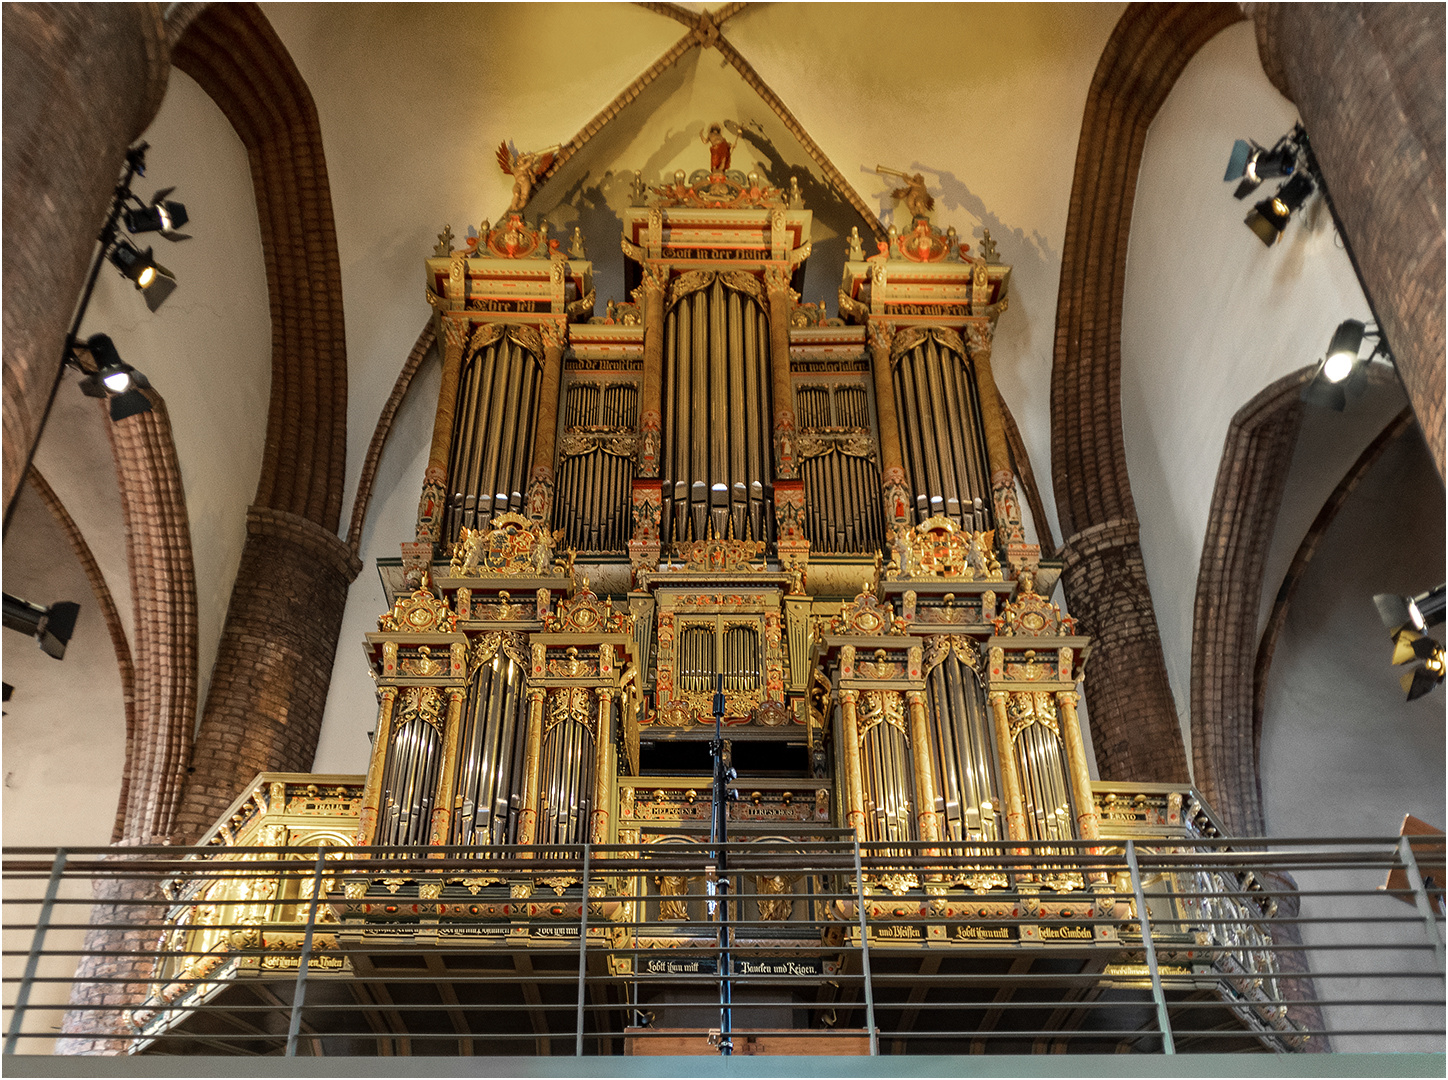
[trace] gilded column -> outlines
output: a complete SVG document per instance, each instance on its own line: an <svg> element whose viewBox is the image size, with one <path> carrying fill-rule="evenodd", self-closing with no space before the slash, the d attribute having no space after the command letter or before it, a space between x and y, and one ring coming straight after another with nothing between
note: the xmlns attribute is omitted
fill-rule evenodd
<svg viewBox="0 0 1448 1080"><path fill-rule="evenodd" d="M614 710L612 706L612 689L600 688L597 692L597 717L595 739L594 787L592 798L590 842L596 844L607 843L609 823L609 804L615 771L613 754L615 742L613 726L614 720Z"/></svg>
<svg viewBox="0 0 1448 1080"><path fill-rule="evenodd" d="M517 844L521 846L533 845L536 841L536 830L540 793L540 765L544 704L546 690L540 687L528 690L529 715L525 746L523 795L517 834ZM520 853L520 858L530 858L532 853Z"/></svg>
<svg viewBox="0 0 1448 1080"><path fill-rule="evenodd" d="M443 317L443 367L432 441L419 508L416 537L418 542L435 544L440 541L442 516L445 503L448 464L462 356L471 326L467 320Z"/></svg>
<svg viewBox="0 0 1448 1080"><path fill-rule="evenodd" d="M873 382L878 424L883 506L887 523L898 525L908 523L912 502L904 470L903 456L900 443L899 424L891 370L891 350L895 334L894 325L871 319L868 326Z"/></svg>
<svg viewBox="0 0 1448 1080"><path fill-rule="evenodd" d="M1077 694L1074 690L1058 692L1056 697L1060 712L1060 726L1063 738L1072 793L1077 809L1077 826L1079 838L1088 841L1100 840L1100 817L1095 805L1088 766L1077 711ZM1095 882L1106 880L1103 872L1087 874L1088 880ZM1086 848L1087 854L1101 854L1102 847L1093 845Z"/></svg>
<svg viewBox="0 0 1448 1080"><path fill-rule="evenodd" d="M920 840L927 842L938 842L940 835L936 804L936 786L930 749L932 742L928 729L924 691L912 690L906 693L909 710L911 745L914 766L918 832Z"/></svg>
<svg viewBox="0 0 1448 1080"><path fill-rule="evenodd" d="M866 839L863 797L863 780L856 706L858 698L858 690L841 690L839 694L842 717L842 736L846 773L846 825L853 828L861 842Z"/></svg>
<svg viewBox="0 0 1448 1080"><path fill-rule="evenodd" d="M529 485L526 503L529 517L534 521L550 522L554 492L554 465L562 362L565 348L565 323L561 322L543 323L538 326L544 345L544 360L540 384L538 417L536 423Z"/></svg>
<svg viewBox="0 0 1448 1080"><path fill-rule="evenodd" d="M782 266L768 266L765 270L765 283L768 295L773 409L773 429L776 481L797 479L796 428L789 353L790 347L789 327L792 308L797 296L790 287L790 272Z"/></svg>
<svg viewBox="0 0 1448 1080"><path fill-rule="evenodd" d="M371 845L374 839L381 796L382 777L389 746L393 711L398 692L396 686L384 686L379 691L379 714L368 771L365 780L358 828L355 839L355 846L364 847Z"/></svg>
<svg viewBox="0 0 1448 1080"><path fill-rule="evenodd" d="M975 371L982 420L991 475L990 479L999 540L1001 544L1024 543L1024 535L1005 430L1004 416L991 365L992 332L988 324L983 327L968 327L970 355ZM982 266L977 275L985 274Z"/></svg>
<svg viewBox="0 0 1448 1080"><path fill-rule="evenodd" d="M444 751L438 788L431 821L429 844L435 846L445 845L448 839L455 789L462 713L466 690L458 688L449 691L449 706L444 731ZM444 855L440 852L430 856L439 859Z"/></svg>
<svg viewBox="0 0 1448 1080"><path fill-rule="evenodd" d="M1007 693L1003 691L992 691L989 695L989 702L993 712L1006 813L1008 839L1023 841L1030 840L1027 830L1021 781L1016 760L1007 709Z"/></svg>
<svg viewBox="0 0 1448 1080"><path fill-rule="evenodd" d="M665 326L665 289L668 273L667 266L644 266L641 286L633 294L642 305L645 328L639 416L639 479L658 479L661 444L662 374Z"/></svg>

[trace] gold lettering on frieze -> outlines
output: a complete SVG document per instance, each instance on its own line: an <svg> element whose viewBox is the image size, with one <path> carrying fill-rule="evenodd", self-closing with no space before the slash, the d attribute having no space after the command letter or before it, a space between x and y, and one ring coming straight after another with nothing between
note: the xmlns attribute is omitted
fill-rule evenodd
<svg viewBox="0 0 1448 1080"><path fill-rule="evenodd" d="M912 303L896 303L886 300L887 314L893 316L959 316L965 314L967 302L926 304Z"/></svg>
<svg viewBox="0 0 1448 1080"><path fill-rule="evenodd" d="M662 257L672 259L695 260L730 260L735 261L769 259L771 252L770 247L757 247L703 248L693 247L663 246Z"/></svg>
<svg viewBox="0 0 1448 1080"><path fill-rule="evenodd" d="M484 298L474 298L469 301L468 310L504 313L549 313L551 309L551 300L515 300Z"/></svg>

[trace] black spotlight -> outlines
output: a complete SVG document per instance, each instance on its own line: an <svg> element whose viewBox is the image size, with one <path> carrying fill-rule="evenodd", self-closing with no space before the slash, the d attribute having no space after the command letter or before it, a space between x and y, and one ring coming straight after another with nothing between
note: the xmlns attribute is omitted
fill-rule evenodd
<svg viewBox="0 0 1448 1080"><path fill-rule="evenodd" d="M1423 696L1443 682L1445 670L1444 646L1425 633L1429 628L1443 623L1448 602L1448 586L1441 585L1413 597L1390 594L1375 595L1374 600L1384 625L1390 630L1394 646L1391 663L1398 665L1422 661L1402 677L1400 683L1409 701Z"/></svg>
<svg viewBox="0 0 1448 1080"><path fill-rule="evenodd" d="M138 290L142 292L148 307L152 312L156 311L175 289L177 285L175 275L155 261L149 247L143 253L126 240L118 240L108 257L124 276L132 280Z"/></svg>
<svg viewBox="0 0 1448 1080"><path fill-rule="evenodd" d="M1304 172L1297 172L1271 197L1258 202L1243 220L1265 245L1270 246L1277 241L1294 213L1314 191L1313 180Z"/></svg>
<svg viewBox="0 0 1448 1080"><path fill-rule="evenodd" d="M3 626L35 638L44 652L57 660L63 659L69 641L73 633L80 605L70 602L60 602L44 608L6 593L3 597Z"/></svg>
<svg viewBox="0 0 1448 1080"><path fill-rule="evenodd" d="M1297 150L1291 135L1282 138L1270 151L1249 140L1236 140L1224 177L1224 182L1241 180L1234 193L1234 197L1240 200L1257 189L1264 180L1291 176L1297 169Z"/></svg>
<svg viewBox="0 0 1448 1080"><path fill-rule="evenodd" d="M96 365L96 371L87 374L80 384L82 392L90 396L109 399L111 420L116 421L151 410L151 402L141 391L150 387L146 377L121 359L111 339L106 334L94 334L84 343Z"/></svg>
<svg viewBox="0 0 1448 1080"><path fill-rule="evenodd" d="M1305 386L1301 396L1303 401L1340 411L1344 410L1350 393L1355 394L1361 390L1367 368L1376 355L1387 355L1379 330L1368 330L1365 323L1352 319L1341 322L1334 332L1326 352L1312 380ZM1373 338L1376 342L1372 351L1365 357L1359 356L1364 338Z"/></svg>
<svg viewBox="0 0 1448 1080"><path fill-rule="evenodd" d="M179 232L179 228L187 223L188 217L184 204L165 199L173 191L174 187L157 191L150 205L126 208L123 213L127 228L132 234L158 232L165 238L173 242L189 239L189 235Z"/></svg>

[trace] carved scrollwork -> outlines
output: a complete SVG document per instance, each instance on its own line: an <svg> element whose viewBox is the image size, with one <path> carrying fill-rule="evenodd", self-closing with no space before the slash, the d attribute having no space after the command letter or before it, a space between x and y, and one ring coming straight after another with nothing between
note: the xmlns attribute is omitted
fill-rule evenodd
<svg viewBox="0 0 1448 1080"><path fill-rule="evenodd" d="M442 718L443 706L443 695L437 688L432 686L418 687L414 686L403 689L398 712L398 723L394 731L394 739L398 737L408 723L415 719L421 719L441 733L443 728Z"/></svg>
<svg viewBox="0 0 1448 1080"><path fill-rule="evenodd" d="M1004 576L994 548L994 530L980 531L963 530L944 515L936 515L914 527L902 526L892 530L893 551L890 565L885 572L885 580L909 580L934 577L957 578L966 581L1002 581Z"/></svg>
<svg viewBox="0 0 1448 1080"><path fill-rule="evenodd" d="M958 333L948 327L936 326L915 326L901 329L894 336L890 353L892 364L896 362L906 353L932 338L941 346L965 358L968 354L963 341Z"/></svg>
<svg viewBox="0 0 1448 1080"><path fill-rule="evenodd" d="M796 452L801 459L809 459L836 452L849 456L875 461L875 444L868 429L856 428L814 428L796 438Z"/></svg>
<svg viewBox="0 0 1448 1080"><path fill-rule="evenodd" d="M424 574L423 581L418 589L408 596L397 598L392 610L379 617L378 623L380 631L428 633L449 633L455 630L456 616L449 608L445 600L439 598L432 593L428 576Z"/></svg>
<svg viewBox="0 0 1448 1080"><path fill-rule="evenodd" d="M562 530L552 534L541 524L516 513L506 513L494 518L490 530L462 528L459 541L453 546L450 567L452 576L517 575L563 575L565 567L553 565L554 542L562 536Z"/></svg>
<svg viewBox="0 0 1448 1080"><path fill-rule="evenodd" d="M765 548L765 542L715 538L711 537L703 540L674 543L671 557L683 563L682 569L693 571L757 570L764 568L755 564L755 560L761 556Z"/></svg>
<svg viewBox="0 0 1448 1080"><path fill-rule="evenodd" d="M639 443L638 435L630 428L595 426L567 428L558 445L559 456L566 458L584 455L600 449L604 452L617 457L632 458L637 454Z"/></svg>
<svg viewBox="0 0 1448 1080"><path fill-rule="evenodd" d="M878 724L884 722L896 727L909 741L909 733L903 697L900 693L892 691L878 691L873 690L860 693L858 716L858 733L862 743L866 734Z"/></svg>
<svg viewBox="0 0 1448 1080"><path fill-rule="evenodd" d="M1021 732L1033 724L1038 724L1048 729L1053 736L1060 736L1054 699L1052 694L1035 692L1014 692L1009 695L1007 709L1010 726L1010 735L1013 742L1017 740Z"/></svg>

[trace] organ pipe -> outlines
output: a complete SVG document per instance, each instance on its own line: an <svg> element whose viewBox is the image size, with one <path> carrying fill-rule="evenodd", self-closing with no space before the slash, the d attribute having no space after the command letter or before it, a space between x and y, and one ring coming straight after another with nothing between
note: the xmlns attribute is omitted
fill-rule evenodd
<svg viewBox="0 0 1448 1080"><path fill-rule="evenodd" d="M486 528L496 514L523 509L536 421L540 378L539 359L507 335L475 351L461 364L448 472L447 515L443 534L446 544L457 541L461 528Z"/></svg>
<svg viewBox="0 0 1448 1080"><path fill-rule="evenodd" d="M458 845L498 845L514 842L516 835L516 813L510 797L519 782L517 744L524 711L522 666L500 648L490 661L481 665L472 673L460 736L460 757L455 798L460 801L460 809L452 823L448 843Z"/></svg>
<svg viewBox="0 0 1448 1080"><path fill-rule="evenodd" d="M982 500L982 509L991 506L990 470L979 422L981 406L973 372L964 358L929 335L900 356L893 375L899 409L898 416L905 467L920 519L942 513L965 527L991 528L974 523L975 500Z"/></svg>
<svg viewBox="0 0 1448 1080"><path fill-rule="evenodd" d="M664 422L662 534L666 541L705 539L712 525L717 534L731 529L737 538L770 540L772 509L766 498L771 488L769 330L767 315L754 300L715 278L712 283L678 298L667 314L664 331Z"/></svg>

